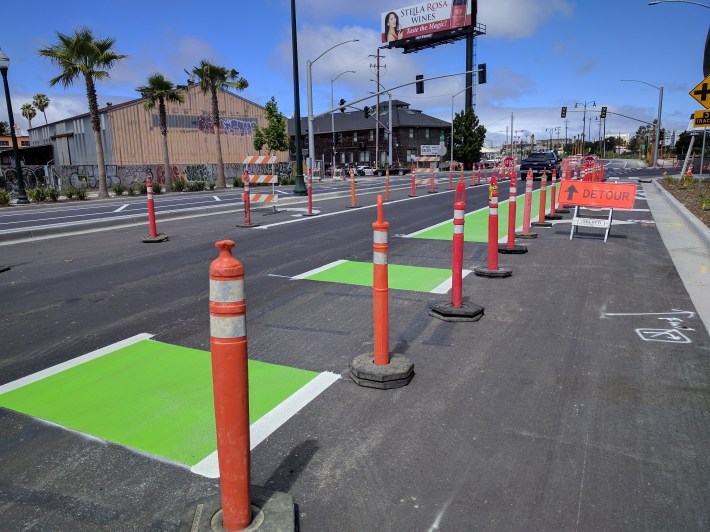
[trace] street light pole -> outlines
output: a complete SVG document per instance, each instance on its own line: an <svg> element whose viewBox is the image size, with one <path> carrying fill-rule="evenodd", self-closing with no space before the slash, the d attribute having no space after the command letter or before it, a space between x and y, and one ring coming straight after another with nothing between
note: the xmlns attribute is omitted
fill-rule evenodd
<svg viewBox="0 0 710 532"><path fill-rule="evenodd" d="M660 87L644 81L632 79L623 79L620 81L635 82L645 84L654 88L659 91L659 96L658 111L655 132L654 153L653 169L658 168L658 148L660 141L661 118L662 112L663 91L663 87L661 85Z"/></svg>
<svg viewBox="0 0 710 532"><path fill-rule="evenodd" d="M653 5L657 5L663 3L684 3L691 4L703 7L710 9L710 6L697 2L689 0L657 0L655 1L648 2L649 6Z"/></svg>
<svg viewBox="0 0 710 532"><path fill-rule="evenodd" d="M14 159L18 185L18 204L29 204L30 202L27 197L21 166L18 144L14 125L14 121L9 88L7 77L7 72L9 68L9 58L0 49L0 72L2 76L6 98L6 102L13 149L13 155Z"/></svg>
<svg viewBox="0 0 710 532"><path fill-rule="evenodd" d="M332 159L331 176L334 176L335 167L336 163L335 150L335 143L336 135L335 130L334 119L335 111L331 111L332 139ZM331 79L331 108L334 108L334 94L333 89L334 81L344 74L349 73L357 73L353 70L349 70L339 73L335 78Z"/></svg>
<svg viewBox="0 0 710 532"><path fill-rule="evenodd" d="M371 79L369 79L378 85L378 94L382 88L382 92L387 92L388 96L388 117L387 130L389 134L388 137L388 166L392 167L393 151L393 140L392 117L392 93L388 90L378 81ZM379 119L379 112L378 110L376 120L376 128L379 130L381 123ZM376 142L376 154L379 147L379 139ZM379 160L376 161L379 165ZM378 102L379 100L379 93L378 95Z"/></svg>
<svg viewBox="0 0 710 532"><path fill-rule="evenodd" d="M312 64L314 63L324 55L333 49L339 46L347 43L360 41L358 39L353 39L339 43L331 47L322 53L312 61L308 60L306 64L307 66L307 87L308 109L308 140L309 148L308 158L309 162L308 167L311 172L313 169L315 159L314 134L314 127L312 88Z"/></svg>
<svg viewBox="0 0 710 532"><path fill-rule="evenodd" d="M297 37L295 0L291 0L291 20L292 42L293 83L294 85L294 110L295 142L295 176L294 196L306 196L308 192L305 186L302 170L301 124L299 85L298 64Z"/></svg>
<svg viewBox="0 0 710 532"><path fill-rule="evenodd" d="M575 107L576 109L579 105L583 105L584 110L583 117L583 125L581 139L581 154L584 155L585 143L585 138L586 116L586 112L587 106L591 103L593 107L596 107L596 101L588 102L585 101L584 103L576 102Z"/></svg>

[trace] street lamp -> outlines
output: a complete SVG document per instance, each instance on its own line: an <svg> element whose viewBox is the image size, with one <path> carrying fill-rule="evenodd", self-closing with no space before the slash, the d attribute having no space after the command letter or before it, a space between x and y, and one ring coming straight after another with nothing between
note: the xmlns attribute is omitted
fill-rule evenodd
<svg viewBox="0 0 710 532"><path fill-rule="evenodd" d="M454 98L458 95L467 90L471 88L471 86L469 86L452 95L451 116L451 134L450 143L451 147L450 160L450 166L453 162L454 158L454 133L453 129L454 125Z"/></svg>
<svg viewBox="0 0 710 532"><path fill-rule="evenodd" d="M578 108L579 105L583 105L584 110L583 117L583 124L581 140L582 144L582 149L581 153L584 154L585 142L586 115L587 105L592 104L592 107L596 108L596 101L586 102L582 103L578 102L575 103L575 108Z"/></svg>
<svg viewBox="0 0 710 532"><path fill-rule="evenodd" d="M335 167L336 163L335 150L335 143L336 136L334 122L334 111L331 112L332 138L332 159L331 176L334 176ZM333 87L334 83L338 78L344 74L349 73L357 73L353 70L348 70L340 73L335 78L331 79L331 108L334 109L334 96Z"/></svg>
<svg viewBox="0 0 710 532"><path fill-rule="evenodd" d="M312 89L312 64L314 63L324 55L333 49L339 46L347 43L360 41L358 39L351 39L353 40L344 41L331 47L322 53L312 61L308 60L306 64L307 66L308 112L308 132L309 152L308 156L309 162L309 169L312 173L315 152L314 143L314 128L313 123L314 119L313 114Z"/></svg>
<svg viewBox="0 0 710 532"><path fill-rule="evenodd" d="M388 166L392 166L393 142L392 117L392 93L386 89L383 85L374 79L370 79L370 81L375 82L378 86L378 102L379 100L379 92L387 92L388 96L388 121L387 130L389 134L388 141ZM376 164L379 168L379 158L378 154L379 144L379 135L377 135L376 148ZM376 127L379 132L380 125L382 125L379 119L379 113L376 119Z"/></svg>
<svg viewBox="0 0 710 532"><path fill-rule="evenodd" d="M696 5L710 9L710 6L701 3L688 0L658 0L649 2L648 1L648 5L655 5L663 3L684 3Z"/></svg>
<svg viewBox="0 0 710 532"><path fill-rule="evenodd" d="M659 97L658 110L655 135L653 169L657 168L658 162L658 146L660 142L661 115L662 111L663 91L663 86L659 87L645 81L628 79L624 79L620 81L635 82L645 84L654 88L659 91Z"/></svg>
<svg viewBox="0 0 710 532"><path fill-rule="evenodd" d="M7 77L7 73L9 66L9 57L0 50L0 72L2 76L6 98L6 101L13 149L13 153L18 184L18 204L29 204L30 202L27 197L21 166L17 137L15 131L13 114Z"/></svg>

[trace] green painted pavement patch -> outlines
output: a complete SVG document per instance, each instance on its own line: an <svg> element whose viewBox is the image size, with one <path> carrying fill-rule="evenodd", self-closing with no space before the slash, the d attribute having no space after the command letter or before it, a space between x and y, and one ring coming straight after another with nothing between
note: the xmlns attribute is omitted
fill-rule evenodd
<svg viewBox="0 0 710 532"><path fill-rule="evenodd" d="M210 352L176 346L151 340L144 340L0 395L0 405L71 429L191 466L216 451L216 441ZM249 380L250 423L256 421L317 376L319 373L256 361L248 360Z"/></svg>
<svg viewBox="0 0 710 532"><path fill-rule="evenodd" d="M476 242L483 243L488 241L488 207L474 211L465 215L464 240L470 242ZM443 240L452 240L453 234L453 220L412 235L412 238ZM502 238L507 236L508 228L509 200L499 201L498 216L498 237ZM516 198L516 227L522 226L524 214L524 186L517 185L517 191L523 190ZM531 208L531 222L537 221L539 214L540 191L536 189L533 193ZM547 210L551 209L551 201L550 186L546 197Z"/></svg>
<svg viewBox="0 0 710 532"><path fill-rule="evenodd" d="M451 271L444 269L388 264L388 274L389 288L425 292L430 292L446 281L451 277ZM373 264L368 262L345 261L303 278L310 280L365 286L372 286L373 280Z"/></svg>

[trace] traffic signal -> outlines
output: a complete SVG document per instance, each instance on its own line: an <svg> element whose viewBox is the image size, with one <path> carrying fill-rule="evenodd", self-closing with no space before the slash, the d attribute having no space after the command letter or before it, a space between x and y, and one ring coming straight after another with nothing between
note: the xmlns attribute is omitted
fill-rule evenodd
<svg viewBox="0 0 710 532"><path fill-rule="evenodd" d="M365 106L363 110L364 112L364 116L366 119L369 118L370 113L371 109L370 107L366 106Z"/></svg>
<svg viewBox="0 0 710 532"><path fill-rule="evenodd" d="M606 105L601 107L600 118L605 119L607 114L607 109Z"/></svg>
<svg viewBox="0 0 710 532"><path fill-rule="evenodd" d="M564 105L561 109L561 118L566 118L567 111L567 107L565 106Z"/></svg>
<svg viewBox="0 0 710 532"><path fill-rule="evenodd" d="M478 83L481 84L485 84L487 79L486 63L483 64L479 64L478 67Z"/></svg>
<svg viewBox="0 0 710 532"><path fill-rule="evenodd" d="M424 82L422 81L417 81L416 86L416 94L423 94L424 92ZM417 80L421 80L425 77L422 75L416 75L415 79Z"/></svg>
<svg viewBox="0 0 710 532"><path fill-rule="evenodd" d="M345 108L344 105L346 102L346 100L341 98L339 102L340 108L340 112L345 112Z"/></svg>

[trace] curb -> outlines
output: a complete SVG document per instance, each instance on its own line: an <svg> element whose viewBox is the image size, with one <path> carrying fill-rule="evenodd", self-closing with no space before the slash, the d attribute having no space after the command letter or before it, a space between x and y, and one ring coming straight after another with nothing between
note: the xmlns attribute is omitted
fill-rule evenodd
<svg viewBox="0 0 710 532"><path fill-rule="evenodd" d="M656 180L654 183L657 189L659 190L666 200L685 220L694 231L699 238L710 248L710 229L694 215L671 194Z"/></svg>

